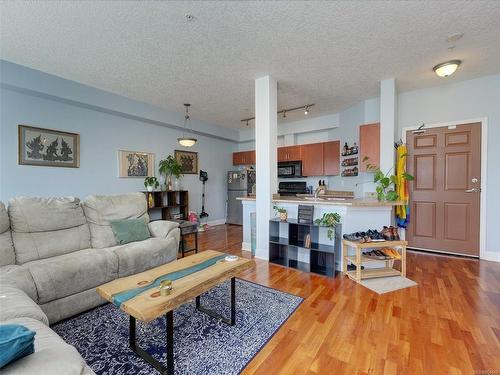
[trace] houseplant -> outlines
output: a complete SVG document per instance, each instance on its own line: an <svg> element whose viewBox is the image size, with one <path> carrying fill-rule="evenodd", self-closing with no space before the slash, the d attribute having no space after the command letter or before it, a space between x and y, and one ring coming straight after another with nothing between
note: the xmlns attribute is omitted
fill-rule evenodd
<svg viewBox="0 0 500 375"><path fill-rule="evenodd" d="M394 168L389 169L386 173L383 173L379 167L368 163L369 157L364 157L362 161L366 163L367 171L374 172L374 179L373 181L376 185L377 200L382 201L396 201L400 198L395 188L397 181L397 176L390 173ZM402 175L402 179L408 181L413 181L415 177L405 172ZM402 154L400 158L406 157L406 154Z"/></svg>
<svg viewBox="0 0 500 375"><path fill-rule="evenodd" d="M159 171L161 175L165 176L167 186L167 190L172 190L173 185L172 178L173 177L180 179L183 175L182 171L182 167L172 155L168 155L166 159L161 160L159 163Z"/></svg>
<svg viewBox="0 0 500 375"><path fill-rule="evenodd" d="M157 178L155 177L146 177L144 181L144 185L146 188L148 192L151 192L155 189L159 187L159 183Z"/></svg>
<svg viewBox="0 0 500 375"><path fill-rule="evenodd" d="M279 207L275 205L273 208L277 213L278 211L279 216L281 221L287 221L287 210L285 208L281 207Z"/></svg>
<svg viewBox="0 0 500 375"><path fill-rule="evenodd" d="M333 235L336 225L340 223L341 217L338 213L324 213L322 217L318 219L315 220L315 224L328 228L327 233L327 237L331 240L333 240Z"/></svg>

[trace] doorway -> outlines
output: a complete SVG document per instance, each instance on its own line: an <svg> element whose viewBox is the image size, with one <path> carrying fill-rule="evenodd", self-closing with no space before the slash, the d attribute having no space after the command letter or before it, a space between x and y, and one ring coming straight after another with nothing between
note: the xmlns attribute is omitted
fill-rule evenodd
<svg viewBox="0 0 500 375"><path fill-rule="evenodd" d="M406 141L408 145L407 170L416 178L409 183L410 197L410 224L405 232L409 247L432 251L478 257L480 253L481 182L481 135L482 127L480 122L435 127L419 130L410 130L406 132Z"/></svg>

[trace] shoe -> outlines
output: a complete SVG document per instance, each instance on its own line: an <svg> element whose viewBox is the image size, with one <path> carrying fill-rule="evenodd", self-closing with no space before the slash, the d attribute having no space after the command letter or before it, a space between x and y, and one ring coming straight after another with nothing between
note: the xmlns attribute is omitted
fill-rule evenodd
<svg viewBox="0 0 500 375"><path fill-rule="evenodd" d="M397 250L393 249L389 249L392 254L394 259L401 259L401 256Z"/></svg>
<svg viewBox="0 0 500 375"><path fill-rule="evenodd" d="M392 235L394 239L394 241L400 241L400 237L398 232L398 228L397 227L393 227L391 226L390 228L392 232Z"/></svg>
<svg viewBox="0 0 500 375"><path fill-rule="evenodd" d="M386 226L384 226L382 231L381 233L383 237L386 241L393 241L394 239L394 237L392 233L392 229Z"/></svg>
<svg viewBox="0 0 500 375"><path fill-rule="evenodd" d="M347 271L355 271L357 268L357 266L353 264L348 264L347 267ZM361 266L361 270L364 270L364 266Z"/></svg>

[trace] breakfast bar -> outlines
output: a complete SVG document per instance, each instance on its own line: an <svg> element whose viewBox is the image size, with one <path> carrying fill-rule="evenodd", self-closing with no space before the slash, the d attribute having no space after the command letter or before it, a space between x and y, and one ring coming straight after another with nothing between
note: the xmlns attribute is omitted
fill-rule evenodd
<svg viewBox="0 0 500 375"><path fill-rule="evenodd" d="M384 201L380 202L374 199L351 199L320 197L276 197L272 200L272 204L287 210L289 220L298 218L298 209L299 205L310 205L314 206L314 219L320 218L326 213L338 213L341 218L341 223L340 230L336 231L336 235L341 237L343 234L361 231L365 231L369 229L381 229L382 227L391 225L394 217L393 212L393 207L402 204L399 201L393 202ZM242 250L251 251L251 214L256 211L255 197L243 197L237 199L241 201L243 208L243 235ZM321 228L319 235L319 242L323 244L332 244L332 242L327 236L327 228ZM336 267L337 271L341 270L343 261L340 257Z"/></svg>

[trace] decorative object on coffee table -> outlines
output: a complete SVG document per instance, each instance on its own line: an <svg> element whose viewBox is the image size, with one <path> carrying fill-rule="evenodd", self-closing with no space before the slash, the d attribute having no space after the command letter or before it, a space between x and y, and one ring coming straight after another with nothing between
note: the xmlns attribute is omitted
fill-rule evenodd
<svg viewBox="0 0 500 375"><path fill-rule="evenodd" d="M25 125L18 125L18 163L22 165L46 166L59 167L66 167L79 168L79 134L43 128L34 127Z"/></svg>
<svg viewBox="0 0 500 375"><path fill-rule="evenodd" d="M235 295L235 277L255 263L251 260L242 258L232 262L225 261L226 254L210 250L166 264L138 274L114 280L97 288L97 293L102 297L112 303L130 316L129 337L130 348L138 355L163 374L174 375L174 357L173 310L195 298L196 308L210 316L232 326L236 324ZM166 352L167 361L166 366L137 345L136 334L136 318L147 323L163 315L166 316L167 345ZM200 304L200 295L223 283L230 279L230 317L226 318ZM163 280L172 280L172 289L170 294L166 296L160 295L159 286ZM142 283L147 280L147 284Z"/></svg>
<svg viewBox="0 0 500 375"><path fill-rule="evenodd" d="M154 176L154 153L133 151L119 150L119 177L126 178L144 178L150 176Z"/></svg>
<svg viewBox="0 0 500 375"><path fill-rule="evenodd" d="M175 150L175 160L181 165L181 169L183 174L198 174L198 153L189 151L179 150Z"/></svg>

